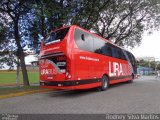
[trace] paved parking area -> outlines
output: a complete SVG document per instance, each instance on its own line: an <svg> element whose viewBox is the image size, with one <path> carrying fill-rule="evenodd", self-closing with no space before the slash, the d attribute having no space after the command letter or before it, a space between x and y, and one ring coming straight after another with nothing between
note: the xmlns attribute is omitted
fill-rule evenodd
<svg viewBox="0 0 160 120"><path fill-rule="evenodd" d="M43 113L79 113L115 113L160 113L160 78L156 78L153 76L147 76L149 77L144 76L146 77L141 77L137 80L136 80L132 83L125 83L114 85L113 85L106 91L101 92L96 89L81 91L55 91L43 93L37 93L35 94L16 97L11 98L3 99L0 100L0 113L13 113L17 114L21 113L25 113L29 114L30 113L34 114L38 113L42 114Z"/></svg>

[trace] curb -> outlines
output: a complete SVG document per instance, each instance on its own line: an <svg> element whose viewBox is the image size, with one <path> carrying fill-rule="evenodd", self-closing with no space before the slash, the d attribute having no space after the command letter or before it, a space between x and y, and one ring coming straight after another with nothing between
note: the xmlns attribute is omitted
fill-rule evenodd
<svg viewBox="0 0 160 120"><path fill-rule="evenodd" d="M51 89L44 89L40 90L35 90L24 92L11 93L9 94L4 95L0 95L0 99L3 99L13 97L24 96L25 95L37 93L45 92L54 91Z"/></svg>
<svg viewBox="0 0 160 120"><path fill-rule="evenodd" d="M2 84L4 85L0 85L0 87L8 87L13 86L17 86L17 84ZM18 85L22 85L24 84L20 84Z"/></svg>
<svg viewBox="0 0 160 120"><path fill-rule="evenodd" d="M0 85L0 87L5 87L16 86L23 85L23 83L19 83L21 84L16 85L18 84L4 84ZM33 84L38 84L39 86L39 83L30 83Z"/></svg>

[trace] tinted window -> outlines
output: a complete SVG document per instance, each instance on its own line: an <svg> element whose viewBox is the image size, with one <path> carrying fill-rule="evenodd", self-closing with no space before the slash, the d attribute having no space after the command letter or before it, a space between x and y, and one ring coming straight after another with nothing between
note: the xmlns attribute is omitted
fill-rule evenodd
<svg viewBox="0 0 160 120"><path fill-rule="evenodd" d="M135 57L131 54L132 55L133 63L134 73L137 74L137 66Z"/></svg>
<svg viewBox="0 0 160 120"><path fill-rule="evenodd" d="M93 39L91 35L79 29L75 29L75 31L74 38L76 43L79 49L80 48L82 50L89 51L93 51Z"/></svg>
<svg viewBox="0 0 160 120"><path fill-rule="evenodd" d="M126 58L122 50L122 49L119 48L118 54L119 52L119 58L121 59L126 60Z"/></svg>
<svg viewBox="0 0 160 120"><path fill-rule="evenodd" d="M130 53L129 53L132 65L135 66L136 62L134 56Z"/></svg>
<svg viewBox="0 0 160 120"><path fill-rule="evenodd" d="M79 49L80 48L82 50L94 52L100 54L107 56L111 56L112 57L121 59L126 60L126 58L122 50L122 49L119 48L105 41L100 38L93 36L92 35L85 32L79 29L75 29L75 33L74 37L77 45Z"/></svg>
<svg viewBox="0 0 160 120"><path fill-rule="evenodd" d="M126 58L122 50L122 49L119 48L115 46L112 46L112 55L113 57L121 59L126 60Z"/></svg>
<svg viewBox="0 0 160 120"><path fill-rule="evenodd" d="M131 62L132 68L133 66L134 73L137 73L137 67L135 58L131 53L127 52L126 51L130 64Z"/></svg>
<svg viewBox="0 0 160 120"><path fill-rule="evenodd" d="M112 47L112 55L114 58L118 58L117 47L113 46Z"/></svg>
<svg viewBox="0 0 160 120"><path fill-rule="evenodd" d="M105 55L110 56L112 56L112 51L111 44L107 43L105 44L106 50L106 51Z"/></svg>
<svg viewBox="0 0 160 120"><path fill-rule="evenodd" d="M69 29L70 28L63 28L65 29L61 29L51 33L51 34L44 39L45 44L49 43L63 40L67 33L68 33Z"/></svg>
<svg viewBox="0 0 160 120"><path fill-rule="evenodd" d="M105 53L105 49L101 49L105 46L105 41L101 40L100 38L94 37L94 52L100 54L104 54Z"/></svg>
<svg viewBox="0 0 160 120"><path fill-rule="evenodd" d="M112 54L111 45L103 40L99 38L95 37L94 38L94 52L100 54L102 54L108 56L112 56Z"/></svg>
<svg viewBox="0 0 160 120"><path fill-rule="evenodd" d="M128 58L131 63L132 65L133 63L133 62L131 54L128 52L127 53Z"/></svg>

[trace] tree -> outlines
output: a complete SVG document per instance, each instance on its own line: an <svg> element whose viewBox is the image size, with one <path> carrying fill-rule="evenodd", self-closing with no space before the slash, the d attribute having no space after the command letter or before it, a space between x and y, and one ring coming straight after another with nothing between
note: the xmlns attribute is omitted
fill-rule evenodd
<svg viewBox="0 0 160 120"><path fill-rule="evenodd" d="M139 63L139 65L145 67L149 67L149 62L144 60L140 60Z"/></svg>
<svg viewBox="0 0 160 120"><path fill-rule="evenodd" d="M31 36L32 43L34 48L35 48L39 47L36 45L40 43L36 41L38 40L39 35L43 36L43 37L50 32L50 31L63 26L66 25L68 25L75 24L87 29L91 29L93 25L93 24L97 22L99 18L99 14L105 9L107 8L108 4L111 0L88 0L84 1L80 0L52 0L54 1L48 0L36 0L34 4L32 5L34 6L32 10L33 11L32 15L34 16L30 25L29 31Z"/></svg>
<svg viewBox="0 0 160 120"><path fill-rule="evenodd" d="M152 70L156 70L154 71L159 70L160 70L160 62L158 61L150 61L140 60L139 63L140 66L145 67L150 67L154 69Z"/></svg>
<svg viewBox="0 0 160 120"><path fill-rule="evenodd" d="M83 1L79 0L56 0L52 1L48 0L41 0L37 1L36 0L34 13L36 17L35 22L33 22L33 26L31 28L31 33L34 37L31 38L37 38L37 34L34 28L36 28L42 36L45 36L49 31L61 26L66 25L75 24L80 26L89 30L93 29L96 33L105 38L121 46L125 46L126 45L132 48L136 45L141 43L142 35L144 31L150 29L149 32L156 28L159 28L160 14L159 15L160 9L160 4L159 0L138 0L134 1L130 0L88 0ZM37 26L40 22L41 26Z"/></svg>
<svg viewBox="0 0 160 120"><path fill-rule="evenodd" d="M5 20L1 18L0 21L0 68L3 68L5 63L7 65L9 66L9 70L11 70L13 67L13 65L15 62L16 61L14 57L14 50L16 50L11 48L13 48L13 44L14 44L12 40L13 39L9 39L9 27L7 26L8 25L3 23L8 23L7 21L3 21ZM2 15L0 15L4 17L6 16Z"/></svg>
<svg viewBox="0 0 160 120"><path fill-rule="evenodd" d="M76 15L73 17L71 15L70 21L71 19L71 24L76 24L86 29L87 29L91 30L89 29L93 28L93 25L99 21L101 13L105 10L108 9L110 2L112 2L112 0L88 0L84 1L77 1L74 9L77 12L73 13Z"/></svg>
<svg viewBox="0 0 160 120"><path fill-rule="evenodd" d="M15 41L17 46L17 54L20 59L21 65L22 70L25 84L28 85L28 79L24 61L24 53L23 48L24 42L26 45L26 38L32 45L32 47L38 49L39 47L39 36L43 36L43 38L47 34L52 30L63 26L64 25L68 25L75 24L80 26L89 30L93 30L103 37L112 41L116 44L123 46L127 45L128 46L133 47L141 42L142 34L147 28L154 29L159 27L160 15L158 14L160 10L160 4L159 0L136 0L138 1L130 0L70 0L35 0L31 2L20 0L2 0L0 3L0 14L1 18L8 22L1 22L4 26L8 25L6 30L13 32ZM11 26L12 29L7 29ZM24 41L24 36L26 37Z"/></svg>
<svg viewBox="0 0 160 120"><path fill-rule="evenodd" d="M159 13L160 9L160 5L158 0L153 0L155 1L149 0L112 0L109 4L107 8L102 11L99 15L99 21L94 24L93 25L93 29L100 35L105 38L110 40L116 44L123 46L127 45L128 46L133 47L138 44L140 44L142 37L142 33L146 30L159 27L159 21L160 15Z"/></svg>
<svg viewBox="0 0 160 120"><path fill-rule="evenodd" d="M21 44L22 44L22 39L20 38L19 23L21 17L27 13L30 9L30 5L28 1L18 0L1 0L0 3L0 14L2 18L2 14L3 15L4 15L8 16L3 18L4 19L10 19L10 23L11 22L13 26L13 30L14 30L13 32L14 38L17 48L17 53L18 53L17 55L20 60L21 64L21 66L23 77L24 86L29 86L28 76L25 63L24 58L25 55L24 54L23 48Z"/></svg>
<svg viewBox="0 0 160 120"><path fill-rule="evenodd" d="M156 67L156 70L160 70L160 62L159 62Z"/></svg>

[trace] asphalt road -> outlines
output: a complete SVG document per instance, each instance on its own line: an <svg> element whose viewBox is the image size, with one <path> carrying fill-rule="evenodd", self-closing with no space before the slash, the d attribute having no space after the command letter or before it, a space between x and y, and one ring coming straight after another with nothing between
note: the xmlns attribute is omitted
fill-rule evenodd
<svg viewBox="0 0 160 120"><path fill-rule="evenodd" d="M101 92L96 89L81 91L56 91L44 93L38 93L30 95L23 96L4 99L0 99L0 113L10 113L19 114L23 113L28 114L30 113L34 114L38 113L42 114L43 113L78 113L106 113L160 113L160 78L150 77L141 77L140 79L136 80L132 83L126 83L114 85L110 87L107 91Z"/></svg>

